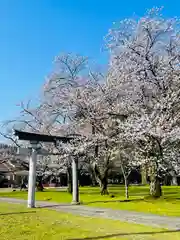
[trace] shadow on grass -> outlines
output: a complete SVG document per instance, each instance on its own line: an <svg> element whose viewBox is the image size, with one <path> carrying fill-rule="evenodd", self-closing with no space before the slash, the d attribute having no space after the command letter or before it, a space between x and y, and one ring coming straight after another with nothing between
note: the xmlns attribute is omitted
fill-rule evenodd
<svg viewBox="0 0 180 240"><path fill-rule="evenodd" d="M101 197L101 192L100 190L94 191L90 191L92 190L86 191L81 189L80 192L80 194L85 195L89 194L90 195L100 195ZM131 197L132 196L136 196L140 195L142 196L146 195L145 196L149 194L149 192L145 191L141 191L143 192L130 192ZM109 191L109 195L114 194L121 196L124 196L124 189L122 192L122 190L120 191Z"/></svg>
<svg viewBox="0 0 180 240"><path fill-rule="evenodd" d="M149 203L155 202L153 203L160 201L172 202L176 201L180 201L180 198L174 197L166 197L156 198L158 199L149 197L144 196L144 197L132 199L127 199L121 200L117 199L111 200L99 200L95 201L83 202L83 205L88 205L96 203L122 203L135 202L139 203L137 202L147 202L145 203L151 202Z"/></svg>
<svg viewBox="0 0 180 240"><path fill-rule="evenodd" d="M156 232L143 232L127 233L111 234L103 236L90 237L82 238L70 238L67 240L89 240L104 239L115 237L122 236L138 235L153 235L157 234L172 233L180 232L180 228L179 230L167 230Z"/></svg>
<svg viewBox="0 0 180 240"><path fill-rule="evenodd" d="M30 214L28 213L32 214L30 213L36 213L36 211L28 211L26 212L12 212L4 213L0 213L0 216L11 215L24 214L28 214L26 213Z"/></svg>
<svg viewBox="0 0 180 240"><path fill-rule="evenodd" d="M178 193L178 191L175 192L165 191L162 193L165 195L177 195Z"/></svg>
<svg viewBox="0 0 180 240"><path fill-rule="evenodd" d="M138 199L134 199L124 200L99 200L95 201L85 202L82 201L80 205L77 206L88 205L95 203L113 203L117 202L118 203L131 202L135 202L146 201L142 198ZM54 208L59 207L68 207L73 205L70 203L61 203L59 204L55 204L38 206L37 208L51 208L56 207Z"/></svg>
<svg viewBox="0 0 180 240"><path fill-rule="evenodd" d="M66 207L73 206L69 203L70 204L66 203L68 204L59 204L51 205L47 205L37 206L36 208L42 209L43 208L51 208L62 207Z"/></svg>
<svg viewBox="0 0 180 240"><path fill-rule="evenodd" d="M123 200L100 200L88 202L83 202L83 205L89 205L95 203L111 203L118 202L116 203L130 202L134 202L147 201L143 198L138 198L140 199L131 199L125 200L127 199Z"/></svg>
<svg viewBox="0 0 180 240"><path fill-rule="evenodd" d="M100 192L101 193L102 192L98 191L91 191L93 192L89 191L84 191L80 190L80 194L83 195L97 195L101 196Z"/></svg>
<svg viewBox="0 0 180 240"><path fill-rule="evenodd" d="M167 202L169 202L176 203L176 201L179 205L180 198L178 197L164 197L163 200Z"/></svg>

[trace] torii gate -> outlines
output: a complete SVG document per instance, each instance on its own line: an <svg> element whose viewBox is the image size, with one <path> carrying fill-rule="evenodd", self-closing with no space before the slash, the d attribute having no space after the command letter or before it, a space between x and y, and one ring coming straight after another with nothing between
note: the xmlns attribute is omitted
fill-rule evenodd
<svg viewBox="0 0 180 240"><path fill-rule="evenodd" d="M27 207L30 208L34 208L35 206L35 199L36 179L36 168L37 156L39 153L40 148L38 147L38 143L41 142L50 142L56 144L57 141L62 141L60 142L66 143L75 138L71 137L64 137L47 135L34 133L27 132L16 130L14 130L14 135L18 137L19 140L22 140L29 141L31 145L32 150L31 155L29 161L29 170L28 191L28 200ZM79 204L79 197L78 176L78 159L73 158L72 165L73 188L73 195L72 204L76 204L75 205Z"/></svg>

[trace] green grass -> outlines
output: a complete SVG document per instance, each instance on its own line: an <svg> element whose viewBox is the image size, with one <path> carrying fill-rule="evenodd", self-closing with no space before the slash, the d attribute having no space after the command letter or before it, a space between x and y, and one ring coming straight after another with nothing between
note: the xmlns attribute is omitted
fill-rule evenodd
<svg viewBox="0 0 180 240"><path fill-rule="evenodd" d="M132 239L141 240L145 239L150 240L155 240L159 239L168 240L176 240L180 239L180 232L176 231L170 231L162 229L147 227L140 225L125 223L118 221L100 219L96 218L92 218L77 216L45 209L32 209L27 210L25 206L17 204L0 203L0 240L48 240L79 239L84 239L88 238L92 240L99 239L113 239L134 240Z"/></svg>
<svg viewBox="0 0 180 240"><path fill-rule="evenodd" d="M130 190L130 201L126 203L124 196L124 188L121 186L111 186L109 188L110 196L101 196L99 192L99 188L95 187L84 187L80 188L80 200L83 204L88 206L109 208L136 211L152 213L161 215L174 216L180 216L180 187L176 186L169 186L171 187L163 186L163 197L157 200L147 199L143 197L148 196L149 190L149 186L131 186L129 190ZM45 190L45 192L36 192L36 200L47 200L55 202L64 203L70 203L73 197L65 191L67 190L62 191L50 190ZM27 199L27 192L18 192L20 191L12 192L8 192L2 191L4 192L0 192L0 197L11 197L18 198ZM113 198L111 197L112 193L115 197Z"/></svg>

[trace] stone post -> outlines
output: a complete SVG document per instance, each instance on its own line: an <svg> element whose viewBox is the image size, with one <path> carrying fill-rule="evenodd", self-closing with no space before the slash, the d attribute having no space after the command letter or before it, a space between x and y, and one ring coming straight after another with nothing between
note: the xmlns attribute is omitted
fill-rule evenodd
<svg viewBox="0 0 180 240"><path fill-rule="evenodd" d="M37 144L39 143L35 142L31 142L32 151L29 162L29 172L28 189L28 208L34 208L35 206L35 199L36 183L36 170L37 154Z"/></svg>
<svg viewBox="0 0 180 240"><path fill-rule="evenodd" d="M73 186L73 197L72 204L76 205L80 204L79 201L79 193L78 178L78 159L74 158L73 157L72 166L72 170Z"/></svg>

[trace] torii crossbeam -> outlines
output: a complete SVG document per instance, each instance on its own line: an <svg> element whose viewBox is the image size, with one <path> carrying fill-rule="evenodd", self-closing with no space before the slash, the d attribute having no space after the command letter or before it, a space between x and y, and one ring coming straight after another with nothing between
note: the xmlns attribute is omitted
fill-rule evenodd
<svg viewBox="0 0 180 240"><path fill-rule="evenodd" d="M33 142L31 141L40 142L51 142L56 144L57 141L61 141L61 142L65 143L69 142L74 139L73 137L68 135L69 136L62 136L64 137L59 136L55 136L42 134L36 133L25 132L25 131L14 130L14 135L17 136L18 136L19 140L23 140Z"/></svg>
<svg viewBox="0 0 180 240"><path fill-rule="evenodd" d="M59 136L46 135L44 134L26 132L24 131L14 130L14 135L18 137L19 140L30 141L31 147L32 147L32 151L29 163L29 171L28 192L28 207L30 208L34 208L35 206L35 198L36 178L36 166L38 151L38 143L41 142L47 142L56 144L59 141L64 143L68 143L75 138L71 136L70 135L61 137ZM79 204L79 196L78 183L77 168L77 164L78 166L77 160L73 159L72 167L73 179L73 199L72 203L75 204Z"/></svg>

